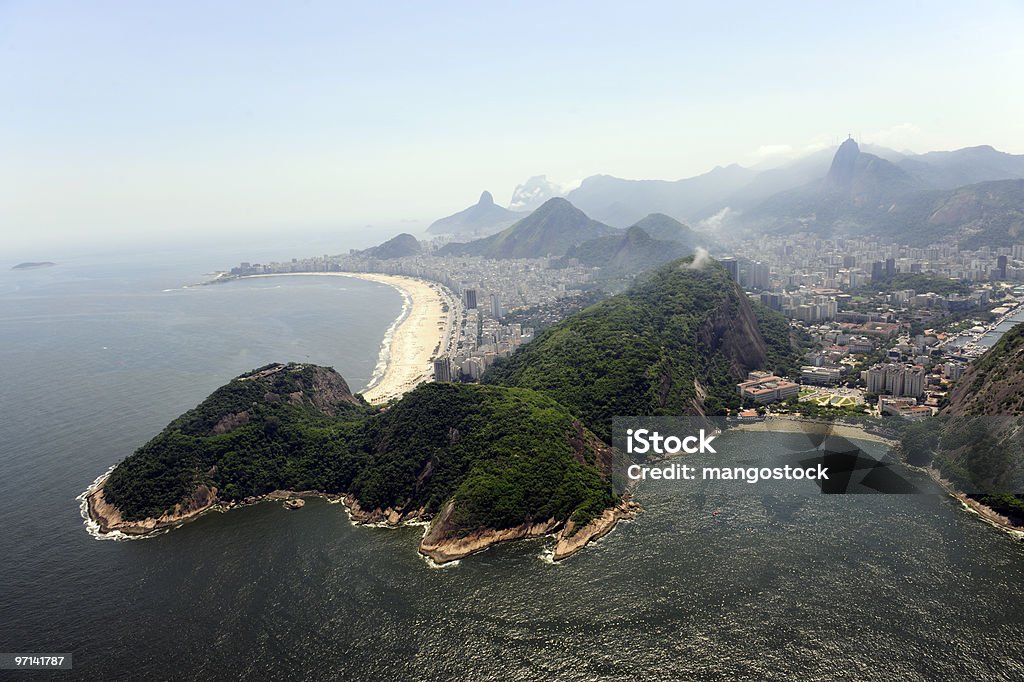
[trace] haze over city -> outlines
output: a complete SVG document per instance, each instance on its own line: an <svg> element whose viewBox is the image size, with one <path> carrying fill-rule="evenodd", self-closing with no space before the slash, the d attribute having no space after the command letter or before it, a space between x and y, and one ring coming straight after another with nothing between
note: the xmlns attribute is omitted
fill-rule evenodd
<svg viewBox="0 0 1024 682"><path fill-rule="evenodd" d="M724 164L776 164L853 136L864 143L917 152L987 144L1005 152L1024 153L1024 95L1004 75L1024 70L1024 50L1018 45L1024 10L1018 3L899 5L873 3L842 9L830 5L735 3L699 8L670 3L619 4L565 3L503 7L448 3L387 8L316 2L297 8L265 3L108 4L103 11L75 2L0 4L0 80L4 101L0 111L0 216L6 251L42 255L52 245L230 239L288 229L290 236L377 225L367 243L392 235L404 224L411 232L468 205L486 188L505 206L516 184L541 173L567 188L599 172L629 178L684 178Z"/></svg>

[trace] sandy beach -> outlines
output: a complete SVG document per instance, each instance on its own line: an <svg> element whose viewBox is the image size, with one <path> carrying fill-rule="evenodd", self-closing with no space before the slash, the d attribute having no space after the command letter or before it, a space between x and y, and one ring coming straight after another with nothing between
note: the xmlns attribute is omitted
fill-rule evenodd
<svg viewBox="0 0 1024 682"><path fill-rule="evenodd" d="M385 338L386 368L382 377L369 387L359 391L367 401L373 404L382 404L399 397L433 377L433 358L446 350L452 336L458 312L458 303L447 289L439 284L411 277L376 273L334 272L328 273L291 273L252 275L245 277L320 276L335 276L357 278L389 285L401 291L405 299L402 318L397 328L389 329L390 339ZM448 310L443 309L447 302Z"/></svg>
<svg viewBox="0 0 1024 682"><path fill-rule="evenodd" d="M897 441L891 440L870 432L858 425L804 419L795 417L779 416L773 416L766 420L730 425L730 430L759 432L822 433L837 437L882 443L891 447L898 445Z"/></svg>

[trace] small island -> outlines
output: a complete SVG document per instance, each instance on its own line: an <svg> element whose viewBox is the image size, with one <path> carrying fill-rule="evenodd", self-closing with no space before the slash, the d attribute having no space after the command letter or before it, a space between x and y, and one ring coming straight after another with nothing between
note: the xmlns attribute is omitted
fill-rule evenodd
<svg viewBox="0 0 1024 682"><path fill-rule="evenodd" d="M11 270L28 270L48 268L56 265L56 263L47 261L41 261L39 262L22 262L12 267Z"/></svg>

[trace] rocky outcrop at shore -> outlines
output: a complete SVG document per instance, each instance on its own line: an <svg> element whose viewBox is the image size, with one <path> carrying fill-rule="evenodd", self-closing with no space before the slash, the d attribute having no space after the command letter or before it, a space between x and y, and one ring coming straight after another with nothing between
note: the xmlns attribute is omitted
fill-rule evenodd
<svg viewBox="0 0 1024 682"><path fill-rule="evenodd" d="M608 534L620 520L634 518L640 506L629 500L627 496L616 506L603 512L600 516L578 529L571 520L564 524L553 518L543 522L527 523L501 530L483 529L461 536L449 536L451 526L449 519L453 511L453 504L449 504L424 536L419 547L420 553L441 564L453 561L484 550L498 543L546 536L558 531L553 556L553 561L559 561L576 553L592 542Z"/></svg>
<svg viewBox="0 0 1024 682"><path fill-rule="evenodd" d="M128 535L142 535L165 528L179 525L184 522L195 518L217 505L217 489L200 484L188 501L176 505L173 511L156 518L147 518L139 520L124 520L119 509L104 500L103 481L98 484L91 492L87 493L88 513L90 518L98 524L100 532L104 534L119 532Z"/></svg>
<svg viewBox="0 0 1024 682"><path fill-rule="evenodd" d="M183 524L214 508L232 508L264 501L281 501L289 509L299 509L305 504L297 495L319 495L331 500L342 500L353 522L360 525L398 526L410 522L429 519L424 508L404 510L394 508L365 510L352 495L338 496L315 491L293 491L277 490L264 495L222 505L217 500L216 489L199 486L189 503L177 505L172 513L136 521L125 521L117 508L105 501L102 482L86 494L89 518L98 524L100 533L107 534L118 532L127 535L140 536ZM634 518L640 507L626 497L617 505L578 529L571 520L564 524L553 518L543 522L525 524L500 530L482 529L463 536L451 536L454 506L451 502L426 532L419 546L420 553L441 564L457 560L503 542L547 536L557 532L553 561L559 561L576 553L592 542L608 534L620 520Z"/></svg>
<svg viewBox="0 0 1024 682"><path fill-rule="evenodd" d="M408 510L397 509L390 507L382 509L378 508L370 510L363 509L359 501L353 496L349 494L342 498L353 522L368 525L380 524L389 525L400 525L405 522L423 519L427 513L424 508Z"/></svg>
<svg viewBox="0 0 1024 682"><path fill-rule="evenodd" d="M639 505L629 500L627 495L616 507L604 511L603 514L577 530L571 519L559 534L552 559L558 561L569 557L582 549L591 542L595 541L608 534L620 520L634 518L640 509Z"/></svg>
<svg viewBox="0 0 1024 682"><path fill-rule="evenodd" d="M450 518L454 508L450 502L446 508L424 536L419 547L419 552L440 564L447 563L481 551L495 544L508 541L540 537L550 534L557 529L560 524L555 518L539 523L527 523L501 530L485 529L477 530L463 536L450 536Z"/></svg>

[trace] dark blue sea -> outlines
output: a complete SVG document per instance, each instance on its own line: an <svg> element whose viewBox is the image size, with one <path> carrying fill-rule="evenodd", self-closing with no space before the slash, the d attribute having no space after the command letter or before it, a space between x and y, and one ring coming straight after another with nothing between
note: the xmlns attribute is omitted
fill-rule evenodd
<svg viewBox="0 0 1024 682"><path fill-rule="evenodd" d="M133 541L96 540L86 532L76 498L93 480L215 389L243 371L274 361L307 361L336 367L356 391L366 386L376 365L382 337L401 309L401 296L385 285L341 278L276 278L192 288L215 263L92 257L43 270L0 273L0 651L72 652L75 670L55 673L0 673L5 678L365 680L459 679L650 680L693 679L1024 679L1024 544L986 525L943 495L790 496L766 486L746 495L686 494L673 482L644 483L636 497L645 510L594 546L558 565L546 561L547 539L500 546L443 569L430 567L415 551L422 528L381 529L351 526L343 508L315 498L294 513L273 502L210 515L164 535ZM784 435L772 444L752 434L727 434L729 452L756 456L790 447Z"/></svg>

